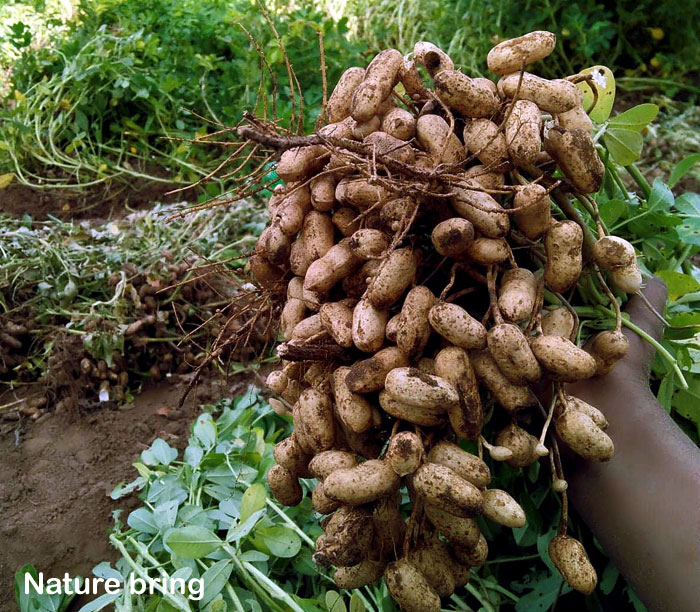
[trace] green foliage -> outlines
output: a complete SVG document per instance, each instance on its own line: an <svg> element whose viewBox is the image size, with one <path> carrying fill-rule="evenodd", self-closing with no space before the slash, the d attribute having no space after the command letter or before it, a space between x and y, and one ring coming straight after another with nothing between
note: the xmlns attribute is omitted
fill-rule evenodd
<svg viewBox="0 0 700 612"><path fill-rule="evenodd" d="M368 41L375 49L394 47L408 53L417 40L429 40L448 52L458 66L469 74L487 76L486 55L494 43L538 29L547 29L557 34L558 44L553 55L534 69L544 76L555 78L574 73L604 57L608 66L616 70L627 70L629 74L681 79L697 70L700 50L696 25L700 19L700 7L696 5L679 7L673 3L623 0L613 3L605 3L593 0L581 0L572 3L561 0L508 0L496 3L467 0L383 0L376 2L353 0L348 5L356 38Z"/></svg>
<svg viewBox="0 0 700 612"><path fill-rule="evenodd" d="M35 583L39 584L40 582L37 570L33 565L27 564L15 573L15 582L14 586L15 594L15 598L20 612L66 612L71 602L75 598L75 594L68 594L64 593L62 588L60 593L52 594L47 593L45 588L43 593L39 593L30 580L25 584L25 576L29 575ZM72 584L75 584L79 589L82 582L82 577L77 576Z"/></svg>
<svg viewBox="0 0 700 612"><path fill-rule="evenodd" d="M606 162L606 175L603 188L596 197L601 219L611 234L618 235L630 241L641 255L640 264L646 275L655 274L666 282L669 292L665 313L667 324L652 367L652 386L661 404L697 444L700 440L700 412L697 408L700 397L700 313L697 306L700 301L700 270L694 262L700 250L700 194L688 192L675 196L667 184L657 178L651 186L633 165L623 171L613 160L617 151L604 139L606 148L599 147ZM605 320L612 312L599 305L593 309L582 307L581 315L595 315L589 324L594 328L607 327ZM626 170L646 196L642 197L626 188L620 175ZM679 163L672 173L679 179L694 165L684 160ZM623 319L623 325L635 329L628 320Z"/></svg>
<svg viewBox="0 0 700 612"><path fill-rule="evenodd" d="M199 416L193 425L190 440L180 461L177 452L162 440L156 440L135 465L140 475L134 482L119 485L111 495L116 500L135 490L139 490L143 505L128 514L125 526L118 522L110 539L123 556L113 569L124 584L131 572L143 577L158 567L162 576L186 575L190 578L203 578L205 594L200 601L171 597L163 593L136 595L133 609L154 610L165 601L177 610L214 610L217 602L226 609L314 612L324 610L324 591L332 583L329 577L316 571L311 561L313 540L320 532L308 495L298 507L282 510L271 497L266 485L265 473L274 463L272 446L292 431L290 421L275 414L254 389L250 389L236 400L224 400ZM113 600L119 605L131 598L122 591ZM95 574L105 571L105 563L95 568Z"/></svg>
<svg viewBox="0 0 700 612"><path fill-rule="evenodd" d="M22 182L38 186L89 185L113 179L155 175L162 180L163 173L176 182L191 182L207 173L201 167L211 160L211 152L186 142L217 128L207 122L236 125L245 110L253 110L273 93L273 80L265 74L260 92L261 62L255 45L264 51L266 61L276 78L277 100L266 99L267 109L286 124L300 108L298 93L293 101L283 52L257 4L248 0L229 2L222 0L104 0L82 3L81 20L40 49L23 48L12 68L12 85L0 113L0 168L14 171ZM351 57L356 57L362 46L346 41L346 20L336 23L309 6L271 17L292 65L304 87L306 126L310 126L319 112L322 95L321 64L317 33L323 33L328 81L335 82ZM251 34L253 44L241 25Z"/></svg>
<svg viewBox="0 0 700 612"><path fill-rule="evenodd" d="M614 161L623 166L627 166L638 160L641 154L643 143L642 131L658 114L658 107L653 104L643 104L634 107L610 119L607 123L604 135L604 141Z"/></svg>

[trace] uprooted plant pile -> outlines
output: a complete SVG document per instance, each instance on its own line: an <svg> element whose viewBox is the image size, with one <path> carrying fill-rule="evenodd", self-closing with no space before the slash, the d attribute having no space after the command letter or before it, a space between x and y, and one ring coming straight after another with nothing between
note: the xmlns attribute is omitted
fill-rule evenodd
<svg viewBox="0 0 700 612"><path fill-rule="evenodd" d="M84 223L5 218L0 233L4 257L0 267L0 383L13 388L40 380L37 392L1 407L8 416L37 418L48 409L90 409L111 402L124 403L142 382L190 372L213 362L224 371L229 360L244 359L260 351L268 339L259 311L252 312L252 287L245 288L240 276L244 263L242 257L259 231L258 213L246 203L232 211L207 211L165 224L158 216L171 211L158 207L150 213L139 213L99 226Z"/></svg>
<svg viewBox="0 0 700 612"><path fill-rule="evenodd" d="M285 300L281 318L281 367L267 378L276 408L293 414L294 433L275 447L276 466L267 474L270 488L281 504L296 505L304 497L299 478L318 478L312 497L314 509L325 516L314 556L318 565L335 567L336 585L350 589L384 578L390 593L405 611L438 611L441 598L469 580L470 569L487 558L487 544L475 519L480 516L512 528L525 525L525 512L506 491L488 488L492 476L485 457L523 468L546 456L551 468L551 486L562 498L560 530L549 546L550 556L570 587L590 594L598 579L581 543L567 534L567 485L554 432L572 450L590 461L608 461L614 452L603 413L565 392L564 384L608 373L629 348L621 329L620 301L643 285L633 246L607 232L591 194L600 189L605 173L583 103L583 87L596 92L595 80L583 74L550 81L525 71L525 67L546 57L554 49L555 35L540 30L495 46L488 55L488 68L501 77L498 83L463 75L440 48L421 41L406 58L395 50L382 51L366 68L348 68L323 109L327 123L307 137L288 135L277 124L250 116L238 133L255 152L282 150L276 171L286 185L277 187L269 202L270 222L258 242L249 267L267 296ZM607 329L591 335L573 307L588 303L593 293L610 301ZM410 516L400 509L403 486L410 497Z"/></svg>

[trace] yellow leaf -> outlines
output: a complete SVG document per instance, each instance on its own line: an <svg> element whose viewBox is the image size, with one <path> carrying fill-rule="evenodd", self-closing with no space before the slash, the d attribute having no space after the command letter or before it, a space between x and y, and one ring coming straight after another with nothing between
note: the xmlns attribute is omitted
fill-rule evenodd
<svg viewBox="0 0 700 612"><path fill-rule="evenodd" d="M0 175L0 189L3 189L9 185L14 179L14 174L12 173L6 173L8 174L4 174Z"/></svg>
<svg viewBox="0 0 700 612"><path fill-rule="evenodd" d="M597 97L595 96L591 87L587 82L582 82L578 84L584 95L583 105L590 117L595 123L602 124L608 119L612 110L615 98L616 89L614 76L610 69L604 66L598 65L583 70L578 74L583 75L590 75L597 92Z"/></svg>
<svg viewBox="0 0 700 612"><path fill-rule="evenodd" d="M14 90L14 96L17 101L21 102L25 101L26 98L25 97L20 91L16 90Z"/></svg>

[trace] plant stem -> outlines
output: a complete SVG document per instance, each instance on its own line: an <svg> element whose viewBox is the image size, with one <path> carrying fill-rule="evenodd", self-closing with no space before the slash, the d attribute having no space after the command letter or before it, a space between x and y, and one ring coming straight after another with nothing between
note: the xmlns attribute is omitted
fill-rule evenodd
<svg viewBox="0 0 700 612"><path fill-rule="evenodd" d="M696 93L700 93L700 88L668 79L663 79L640 77L621 77L615 80L621 87L632 91L633 89L624 87L626 83L638 83L642 86L646 84L648 85L647 89L655 88L660 85L674 87L681 89L685 89ZM643 87L635 88L634 90L642 89Z"/></svg>
<svg viewBox="0 0 700 612"><path fill-rule="evenodd" d="M244 612L244 609L230 582L227 582L225 587L228 594L236 607L237 612Z"/></svg>
<svg viewBox="0 0 700 612"><path fill-rule="evenodd" d="M243 562L244 567L263 584L265 584L272 594L286 603L286 605L296 612L304 612L304 610L293 600L291 596L251 564L248 562Z"/></svg>
<svg viewBox="0 0 700 612"><path fill-rule="evenodd" d="M109 538L112 545L116 547L128 564L138 576L148 582L150 581L147 571L136 563L131 557L122 542L113 534ZM155 588L162 593L163 597L172 605L177 609L183 612L192 612L191 608L187 602L183 603L165 590L156 582L153 582Z"/></svg>
<svg viewBox="0 0 700 612"><path fill-rule="evenodd" d="M313 548L315 546L315 542L288 517L273 501L268 498L265 503L276 512L290 528L298 534L302 540L303 540Z"/></svg>
<svg viewBox="0 0 700 612"><path fill-rule="evenodd" d="M534 554L520 557L504 557L488 561L485 562L485 565L490 565L510 562L514 562L530 560L539 558L539 554Z"/></svg>
<svg viewBox="0 0 700 612"><path fill-rule="evenodd" d="M518 601L518 597L503 587L495 583L491 582L486 582L482 580L477 576L474 576L474 580L486 589L495 591L504 595L517 602ZM539 556L535 555L537 557Z"/></svg>
<svg viewBox="0 0 700 612"><path fill-rule="evenodd" d="M622 325L635 332L646 341L656 348L659 353L669 364L677 376L683 389L687 390L689 388L686 380L679 366L677 361L669 351L655 339L628 319L622 317ZM603 307L598 307L602 310L610 314L614 314L611 311Z"/></svg>
<svg viewBox="0 0 700 612"><path fill-rule="evenodd" d="M459 610L464 610L469 612L473 612L473 609L466 604L463 599L462 599L456 595L452 594L454 595L451 595L450 599L457 604Z"/></svg>
<svg viewBox="0 0 700 612"><path fill-rule="evenodd" d="M496 612L493 607L489 601L485 600L481 593L470 583L468 583L465 588L470 593L481 603L483 607L486 612Z"/></svg>
<svg viewBox="0 0 700 612"><path fill-rule="evenodd" d="M648 200L652 190L652 187L644 176L634 163L624 167L630 175L635 181L644 195L644 198Z"/></svg>
<svg viewBox="0 0 700 612"><path fill-rule="evenodd" d="M680 255L676 258L674 258L670 261L667 270L674 270L684 262L689 256L695 245L687 244L684 248Z"/></svg>

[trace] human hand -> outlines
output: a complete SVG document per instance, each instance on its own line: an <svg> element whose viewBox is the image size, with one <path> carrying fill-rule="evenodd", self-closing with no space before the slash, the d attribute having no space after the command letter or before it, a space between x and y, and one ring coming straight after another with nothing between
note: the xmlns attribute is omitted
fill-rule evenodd
<svg viewBox="0 0 700 612"><path fill-rule="evenodd" d="M629 352L608 375L569 385L567 391L602 410L609 422L606 432L614 442L616 452L608 462L589 462L566 452L565 476L569 484L569 499L615 564L650 612L696 612L700 598L700 582L687 577L700 575L700 522L696 511L700 505L700 452L660 405L649 388L649 373L655 348L632 331L624 330L630 344ZM640 297L634 296L625 308L635 324L655 339L661 338L663 324ZM658 278L652 278L643 292L657 311L662 312L666 297L666 287Z"/></svg>
<svg viewBox="0 0 700 612"><path fill-rule="evenodd" d="M617 363L611 372L604 376L575 383L567 386L567 392L603 410L614 424L616 413L623 417L628 412L633 412L636 403L647 399L650 393L649 384L649 373L656 349L636 333L623 327L623 332L629 341L629 351L626 357ZM641 297L633 296L627 303L624 309L630 316L632 322L657 340L663 335L663 323L649 308ZM667 288L663 281L656 277L651 277L643 291L644 295L659 313L663 312L667 294Z"/></svg>

